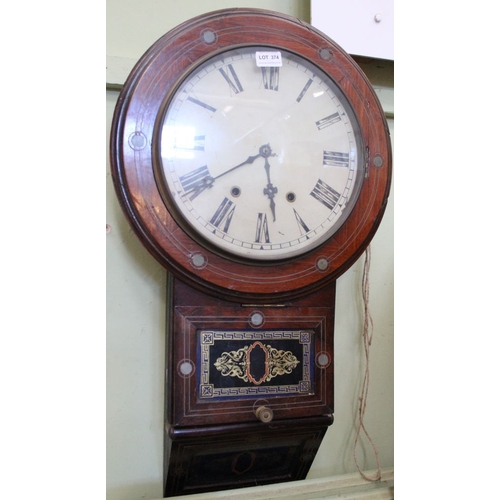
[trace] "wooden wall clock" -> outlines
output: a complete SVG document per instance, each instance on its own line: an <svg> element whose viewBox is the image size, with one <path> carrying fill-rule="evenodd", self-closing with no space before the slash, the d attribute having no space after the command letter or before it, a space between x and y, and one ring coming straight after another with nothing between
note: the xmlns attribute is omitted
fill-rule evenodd
<svg viewBox="0 0 500 500"><path fill-rule="evenodd" d="M146 52L133 69L118 99L111 134L111 168L118 199L136 234L154 257L170 272L167 317L167 358L165 437L165 497L304 478L328 426L333 422L333 344L335 281L366 249L381 221L388 198L391 176L390 138L384 114L370 83L354 61L333 41L308 24L280 13L248 8L214 11L188 21L163 36Z"/></svg>

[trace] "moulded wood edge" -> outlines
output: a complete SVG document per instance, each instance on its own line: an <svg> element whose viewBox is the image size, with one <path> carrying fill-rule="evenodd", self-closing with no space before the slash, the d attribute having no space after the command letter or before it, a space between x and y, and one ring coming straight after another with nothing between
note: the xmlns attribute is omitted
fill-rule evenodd
<svg viewBox="0 0 500 500"><path fill-rule="evenodd" d="M309 479L297 481L223 491L191 495L185 495L185 499L202 500L216 499L227 500L249 498L253 500L269 500L285 498L289 500L323 499L368 500L394 500L394 467L381 469L382 476L380 481L376 482L367 481L358 473L353 473L316 479ZM363 472L368 477L375 477L376 470Z"/></svg>

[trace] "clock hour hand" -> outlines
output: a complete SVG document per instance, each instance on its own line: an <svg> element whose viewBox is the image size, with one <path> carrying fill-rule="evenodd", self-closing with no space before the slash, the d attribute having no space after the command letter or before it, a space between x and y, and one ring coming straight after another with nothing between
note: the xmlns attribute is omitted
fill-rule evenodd
<svg viewBox="0 0 500 500"><path fill-rule="evenodd" d="M273 217L273 221L276 221L275 206L274 198L276 193L279 192L277 188L272 185L270 174L270 164L268 160L268 157L277 155L272 153L272 150L269 144L268 144L261 147L260 150L261 155L265 158L265 167L267 178L268 183L266 187L263 191L265 195L267 195L270 200L270 206L272 213Z"/></svg>
<svg viewBox="0 0 500 500"><path fill-rule="evenodd" d="M274 196L279 190L271 184L270 175L270 165L267 158L265 158L265 166L268 182L267 187L262 191L267 195L270 200L270 206L272 213L273 217L273 221L276 221Z"/></svg>

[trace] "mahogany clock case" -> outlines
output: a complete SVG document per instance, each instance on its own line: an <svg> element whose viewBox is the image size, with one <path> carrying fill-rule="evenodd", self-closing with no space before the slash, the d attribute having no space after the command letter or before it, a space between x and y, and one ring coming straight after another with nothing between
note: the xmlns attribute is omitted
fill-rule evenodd
<svg viewBox="0 0 500 500"><path fill-rule="evenodd" d="M379 226L389 195L392 163L388 127L377 96L361 69L345 51L322 33L301 21L281 13L245 8L211 12L188 21L160 38L137 63L126 82L116 106L111 135L111 158L112 174L119 201L132 226L144 245L161 264L186 283L209 294L235 301L254 300L277 302L309 293L336 279L353 264L366 248ZM159 137L164 111L177 87L204 61L217 54L223 55L236 47L250 47L258 45L277 51L282 50L299 56L333 80L341 91L359 126L361 144L362 182L354 207L337 232L321 245L293 258L270 262L240 258L215 248L207 241L191 232L165 198L165 190L158 175L161 160Z"/></svg>
<svg viewBox="0 0 500 500"><path fill-rule="evenodd" d="M376 94L361 69L341 47L313 27L288 15L259 9L243 8L210 12L183 23L159 39L139 60L126 82L117 102L111 132L111 170L117 196L124 212L143 245L168 270L167 339L166 353L164 495L172 496L305 478L328 426L333 422L334 384L334 332L336 279L359 258L374 236L384 213L390 189L392 162L388 126ZM349 112L357 136L356 169L360 179L347 216L329 238L289 258L268 260L234 255L188 228L162 178L161 129L168 107L175 99L175 92L210 59L257 47L291 54L335 83ZM260 152L262 163L270 156ZM321 113L316 119L322 125Z"/></svg>

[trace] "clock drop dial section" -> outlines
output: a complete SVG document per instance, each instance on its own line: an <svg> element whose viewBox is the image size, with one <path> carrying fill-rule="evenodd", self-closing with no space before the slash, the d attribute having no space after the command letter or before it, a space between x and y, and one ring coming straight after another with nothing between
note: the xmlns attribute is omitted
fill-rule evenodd
<svg viewBox="0 0 500 500"><path fill-rule="evenodd" d="M363 179L363 147L358 123L346 97L332 79L319 69L297 55L281 50L281 66L259 67L255 52L264 50L274 53L264 47L246 47L222 53L194 68L178 87L167 104L161 127L161 160L160 183L163 187L162 192L178 221L199 243L242 258L258 260L281 260L301 255L325 242L341 227L355 204Z"/></svg>

